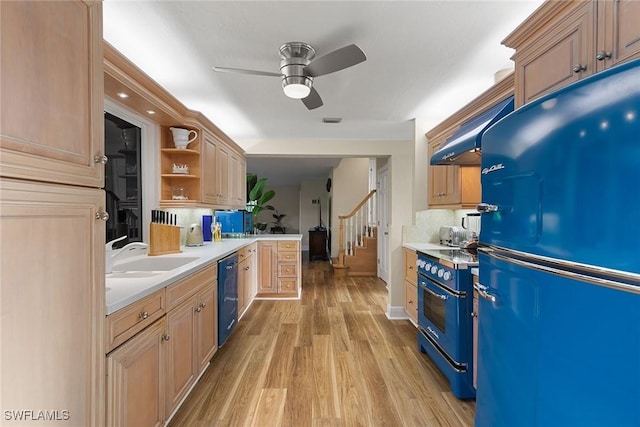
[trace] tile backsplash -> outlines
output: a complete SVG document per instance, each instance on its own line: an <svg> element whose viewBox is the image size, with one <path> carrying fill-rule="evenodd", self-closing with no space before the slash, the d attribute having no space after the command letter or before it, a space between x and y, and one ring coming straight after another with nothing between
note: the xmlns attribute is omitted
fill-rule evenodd
<svg viewBox="0 0 640 427"><path fill-rule="evenodd" d="M439 227L449 225L461 226L462 219L468 212L475 212L475 210L469 209L450 210L444 209L430 209L416 212L415 225L403 226L403 234L402 239L403 243L439 243Z"/></svg>

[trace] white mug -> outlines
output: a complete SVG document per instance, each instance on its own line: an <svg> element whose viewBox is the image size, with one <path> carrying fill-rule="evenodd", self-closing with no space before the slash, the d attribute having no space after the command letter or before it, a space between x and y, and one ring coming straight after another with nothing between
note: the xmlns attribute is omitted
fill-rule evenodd
<svg viewBox="0 0 640 427"><path fill-rule="evenodd" d="M177 148L181 149L185 149L189 143L193 142L197 137L198 135L196 131L187 129L170 127L169 129L172 131L174 143ZM193 133L193 137L189 139L190 133Z"/></svg>

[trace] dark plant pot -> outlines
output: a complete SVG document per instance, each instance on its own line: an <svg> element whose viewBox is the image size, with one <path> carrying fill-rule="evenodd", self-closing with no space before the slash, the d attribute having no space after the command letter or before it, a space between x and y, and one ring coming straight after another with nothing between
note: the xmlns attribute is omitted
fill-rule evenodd
<svg viewBox="0 0 640 427"><path fill-rule="evenodd" d="M271 233L274 234L285 234L286 229L285 227L281 227L273 226L275 227L271 227Z"/></svg>

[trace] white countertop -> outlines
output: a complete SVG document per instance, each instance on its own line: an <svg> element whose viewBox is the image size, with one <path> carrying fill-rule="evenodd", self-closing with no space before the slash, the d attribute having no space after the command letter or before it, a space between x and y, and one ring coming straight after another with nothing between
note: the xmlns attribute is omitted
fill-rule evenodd
<svg viewBox="0 0 640 427"><path fill-rule="evenodd" d="M426 250L448 250L452 249L452 247L444 245L433 243L403 243L403 247L413 250L417 251Z"/></svg>
<svg viewBox="0 0 640 427"><path fill-rule="evenodd" d="M169 271L146 277L128 278L117 278L117 273L106 274L106 314L108 315L138 300L183 278L209 264L235 252L241 248L254 242L262 240L302 240L302 234L266 234L239 239L224 239L220 242L205 242L204 246L194 247L182 247L183 252L159 256L160 257L198 257L198 259L182 266ZM113 268L115 273L119 264L129 262L136 259L148 257L146 255L128 257L117 260Z"/></svg>

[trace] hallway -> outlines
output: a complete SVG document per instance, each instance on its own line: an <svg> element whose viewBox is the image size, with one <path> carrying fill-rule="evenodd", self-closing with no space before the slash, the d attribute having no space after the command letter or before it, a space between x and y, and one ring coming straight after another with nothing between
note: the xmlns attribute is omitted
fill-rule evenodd
<svg viewBox="0 0 640 427"><path fill-rule="evenodd" d="M241 426L433 426L472 427L475 408L474 401L460 401L453 396L444 377L424 354L417 350L415 327L408 320L391 321L385 316L387 293L384 282L376 278L334 278L329 263L324 261L307 261L304 255L302 299L298 301L254 301L225 345L216 353L211 364L171 422L168 427Z"/></svg>

